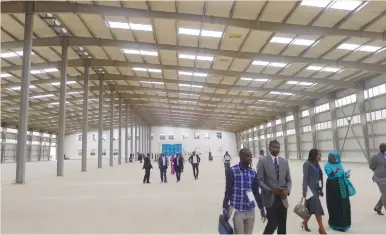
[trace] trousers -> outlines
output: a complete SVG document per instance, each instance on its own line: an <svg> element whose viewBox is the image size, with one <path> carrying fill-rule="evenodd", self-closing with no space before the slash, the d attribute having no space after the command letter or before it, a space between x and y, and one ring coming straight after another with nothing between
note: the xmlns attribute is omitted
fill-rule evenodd
<svg viewBox="0 0 386 235"><path fill-rule="evenodd" d="M381 193L381 196L378 202L375 207L375 209L379 211L382 210L383 205L386 209L386 184L379 184L378 182L378 186Z"/></svg>
<svg viewBox="0 0 386 235"><path fill-rule="evenodd" d="M227 173L230 168L230 163L224 163L225 171L225 175L226 177Z"/></svg>
<svg viewBox="0 0 386 235"><path fill-rule="evenodd" d="M235 212L233 219L234 227L234 233L237 234L252 234L253 232L254 225L255 221L255 209L253 209L249 211Z"/></svg>
<svg viewBox="0 0 386 235"><path fill-rule="evenodd" d="M160 168L160 172L161 182L167 182L167 178L166 174L167 170L167 167L163 166Z"/></svg>
<svg viewBox="0 0 386 235"><path fill-rule="evenodd" d="M198 178L199 171L198 164L199 163L194 163L192 164L193 170L194 178Z"/></svg>
<svg viewBox="0 0 386 235"><path fill-rule="evenodd" d="M147 182L145 183L149 183L150 177L150 169L145 169L145 173L143 181L143 183Z"/></svg>
<svg viewBox="0 0 386 235"><path fill-rule="evenodd" d="M180 181L181 173L180 171L176 171L176 175L177 181Z"/></svg>
<svg viewBox="0 0 386 235"><path fill-rule="evenodd" d="M281 199L280 196L276 196L274 202L272 206L268 208L266 208L267 214L267 218L268 222L263 233L264 234L273 234L277 228L277 234L286 234L287 209L283 204Z"/></svg>

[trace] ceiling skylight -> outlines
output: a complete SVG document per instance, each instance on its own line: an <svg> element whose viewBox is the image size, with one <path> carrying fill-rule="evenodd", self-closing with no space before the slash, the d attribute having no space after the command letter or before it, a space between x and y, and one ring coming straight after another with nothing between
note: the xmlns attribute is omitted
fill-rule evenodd
<svg viewBox="0 0 386 235"><path fill-rule="evenodd" d="M180 95L193 96L197 96L195 97L199 96L201 96L196 94L182 93L177 93Z"/></svg>
<svg viewBox="0 0 386 235"><path fill-rule="evenodd" d="M52 94L48 94L44 95L40 95L29 97L32 98L44 98L53 97L56 95Z"/></svg>
<svg viewBox="0 0 386 235"><path fill-rule="evenodd" d="M207 77L207 74L205 73L198 73L196 72L192 73L194 72L183 71L179 71L178 74L181 75L193 76L191 75L195 76L200 77Z"/></svg>
<svg viewBox="0 0 386 235"><path fill-rule="evenodd" d="M263 61L262 61L253 61L252 65L267 66L267 65L273 67L284 67L288 65L284 63L273 62Z"/></svg>
<svg viewBox="0 0 386 235"><path fill-rule="evenodd" d="M267 65L271 62L263 61L253 61L252 65L268 66Z"/></svg>
<svg viewBox="0 0 386 235"><path fill-rule="evenodd" d="M335 1L335 2L331 7L331 8L336 9L345 10L349 10L349 11L353 10L363 3L361 1L357 1L351 0L350 1L346 0L337 0L339 1Z"/></svg>
<svg viewBox="0 0 386 235"><path fill-rule="evenodd" d="M274 43L289 44L293 39L294 38L280 37L273 37L270 42Z"/></svg>
<svg viewBox="0 0 386 235"><path fill-rule="evenodd" d="M327 0L305 0L301 2L301 5L305 6L318 7L326 7L329 3L331 1Z"/></svg>
<svg viewBox="0 0 386 235"><path fill-rule="evenodd" d="M9 90L21 90L21 86L17 86L9 88ZM29 87L30 89L35 88L37 87L33 85L30 85Z"/></svg>
<svg viewBox="0 0 386 235"><path fill-rule="evenodd" d="M275 43L286 44L290 44L304 46L309 46L316 42L314 41L316 40L302 39L298 38L296 39L285 37L273 37L270 42Z"/></svg>
<svg viewBox="0 0 386 235"><path fill-rule="evenodd" d="M268 79L263 79L259 78L261 79L256 79L244 77L242 77L239 79L246 81L262 82L267 82L270 80Z"/></svg>
<svg viewBox="0 0 386 235"><path fill-rule="evenodd" d="M337 72L341 70L340 68L326 67L324 68L320 71L327 72Z"/></svg>
<svg viewBox="0 0 386 235"><path fill-rule="evenodd" d="M183 84L179 84L179 86L184 87L200 88L203 88L203 86L197 85Z"/></svg>
<svg viewBox="0 0 386 235"><path fill-rule="evenodd" d="M279 63L273 62L269 64L269 66L276 67L284 67L288 65L284 63Z"/></svg>
<svg viewBox="0 0 386 235"><path fill-rule="evenodd" d="M355 44L344 43L340 45L337 49L350 50L355 50L361 45Z"/></svg>
<svg viewBox="0 0 386 235"><path fill-rule="evenodd" d="M154 84L161 85L165 84L163 82L159 82L147 81L139 81L139 83Z"/></svg>
<svg viewBox="0 0 386 235"><path fill-rule="evenodd" d="M271 91L270 94L280 95L291 96L293 95L293 93L281 92L275 91Z"/></svg>
<svg viewBox="0 0 386 235"><path fill-rule="evenodd" d="M131 68L135 71L140 71L147 72L145 71L156 73L160 73L163 71L160 69L153 69L149 68L148 70L148 68L134 67L135 68Z"/></svg>
<svg viewBox="0 0 386 235"><path fill-rule="evenodd" d="M0 54L0 58L10 58L19 56L23 56L23 51L17 51L15 52L8 52L2 53ZM31 52L31 55L34 55L34 52Z"/></svg>
<svg viewBox="0 0 386 235"><path fill-rule="evenodd" d="M322 69L324 67L318 66L309 66L305 69L309 70L318 71Z"/></svg>
<svg viewBox="0 0 386 235"><path fill-rule="evenodd" d="M315 41L316 40L302 39L296 39L291 43L295 45L308 46L312 45Z"/></svg>
<svg viewBox="0 0 386 235"><path fill-rule="evenodd" d="M196 60L194 59L205 61L213 61L214 57L210 56L204 56L185 54L178 54L178 58L183 59L187 59Z"/></svg>
<svg viewBox="0 0 386 235"><path fill-rule="evenodd" d="M124 29L128 29L142 31L153 31L152 27L151 25L143 24L138 24L122 22L106 21L105 20L106 25L111 28Z"/></svg>
<svg viewBox="0 0 386 235"><path fill-rule="evenodd" d="M260 102L264 102L275 103L277 101L265 100L257 100Z"/></svg>
<svg viewBox="0 0 386 235"><path fill-rule="evenodd" d="M292 85L308 86L311 86L316 85L314 83L306 82L290 81L288 81L287 84Z"/></svg>
<svg viewBox="0 0 386 235"><path fill-rule="evenodd" d="M218 37L218 38L222 36L223 32L219 31L203 30L195 29L183 28L179 28L178 31L179 34L188 35L199 36L199 35L207 37Z"/></svg>
<svg viewBox="0 0 386 235"><path fill-rule="evenodd" d="M66 83L67 85L71 84L75 84L77 82L75 81L67 81ZM60 82L54 82L56 83L51 83L52 86L56 86L60 85Z"/></svg>
<svg viewBox="0 0 386 235"><path fill-rule="evenodd" d="M367 46L363 46L358 49L359 51L368 52L375 52L379 50L380 48L381 50L381 47L373 46L365 45Z"/></svg>
<svg viewBox="0 0 386 235"><path fill-rule="evenodd" d="M13 76L7 73L1 73L0 76L2 78L10 77Z"/></svg>
<svg viewBox="0 0 386 235"><path fill-rule="evenodd" d="M30 73L33 74L39 74L46 73L56 72L60 71L56 68L47 68L47 69L31 70Z"/></svg>
<svg viewBox="0 0 386 235"><path fill-rule="evenodd" d="M156 51L139 50L131 49L122 49L122 52L128 54L146 55L151 56L158 56L158 52Z"/></svg>

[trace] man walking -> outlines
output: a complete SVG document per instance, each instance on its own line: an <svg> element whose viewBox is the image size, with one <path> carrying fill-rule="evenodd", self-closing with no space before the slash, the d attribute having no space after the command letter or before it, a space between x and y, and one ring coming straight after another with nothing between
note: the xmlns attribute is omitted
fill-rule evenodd
<svg viewBox="0 0 386 235"><path fill-rule="evenodd" d="M195 152L194 150L193 152L189 159L188 160L192 165L194 177L196 179L198 179L199 169L199 164L201 159L200 158Z"/></svg>
<svg viewBox="0 0 386 235"><path fill-rule="evenodd" d="M148 183L148 184L150 183L149 179L150 181L150 170L153 168L151 163L150 156L151 155L149 155L144 158L144 162L143 169L145 169L145 177L144 175L143 183Z"/></svg>
<svg viewBox="0 0 386 235"><path fill-rule="evenodd" d="M161 155L158 159L158 163L160 171L161 179L161 184L162 182L167 183L167 178L166 174L168 167L168 160L164 153L161 153Z"/></svg>
<svg viewBox="0 0 386 235"><path fill-rule="evenodd" d="M379 215L384 215L381 211L383 206L385 207L386 203L386 143L381 143L379 147L380 152L376 154L371 157L369 165L370 169L374 172L373 179L373 181L377 183L378 186L381 193L381 197L374 209Z"/></svg>
<svg viewBox="0 0 386 235"><path fill-rule="evenodd" d="M174 165L175 172L176 174L177 182L180 182L181 173L183 170L184 165L183 167L184 162L182 156L178 153L177 152L176 156L173 161Z"/></svg>
<svg viewBox="0 0 386 235"><path fill-rule="evenodd" d="M259 184L256 172L251 166L252 158L252 154L250 150L246 148L244 148L239 151L240 163L230 168L226 177L226 189L223 204L223 217L225 220L229 220L229 212L230 206L236 210L233 218L234 226L234 234L252 234L255 220L255 200L259 208L262 219L265 221L265 213L259 192Z"/></svg>
<svg viewBox="0 0 386 235"><path fill-rule="evenodd" d="M268 222L264 230L264 234L273 234L277 228L277 234L286 234L286 227L288 203L287 197L290 193L292 185L289 166L287 160L278 156L280 149L280 143L276 140L272 140L269 144L270 155L261 158L258 163L257 168L257 173L260 185L263 204L267 211L267 218Z"/></svg>
<svg viewBox="0 0 386 235"><path fill-rule="evenodd" d="M229 151L226 151L223 159L225 171L225 175L226 177L228 170L229 172L231 161L231 157L228 152Z"/></svg>

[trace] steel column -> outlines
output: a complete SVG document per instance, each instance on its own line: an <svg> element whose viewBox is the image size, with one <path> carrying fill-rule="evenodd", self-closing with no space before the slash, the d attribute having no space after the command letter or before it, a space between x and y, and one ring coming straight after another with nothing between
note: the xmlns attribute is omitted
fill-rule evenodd
<svg viewBox="0 0 386 235"><path fill-rule="evenodd" d="M22 70L22 80L20 98L20 114L18 129L18 140L16 152L16 183L21 184L25 183L25 171L26 151L26 147L28 124L29 95L30 77L31 59L32 45L33 27L34 13L33 13L35 2L26 2L25 24L24 29L24 43L23 47Z"/></svg>
<svg viewBox="0 0 386 235"><path fill-rule="evenodd" d="M300 125L300 112L298 108L295 108L293 109L294 123L296 135L295 137L296 139L296 145L297 159L303 159L302 152L302 147L301 140L300 136L302 132ZM288 143L288 140L287 141Z"/></svg>
<svg viewBox="0 0 386 235"><path fill-rule="evenodd" d="M136 113L134 117L135 119L135 132L134 136L133 136L135 140L134 145L134 154L135 158L137 157L138 149L138 138L137 140L138 132L138 117Z"/></svg>
<svg viewBox="0 0 386 235"><path fill-rule="evenodd" d="M149 132L148 147L149 153L152 153L151 148L151 142L152 144L151 139L151 126L149 126Z"/></svg>
<svg viewBox="0 0 386 235"><path fill-rule="evenodd" d="M267 136L268 132L267 121L264 125L264 130L265 142L266 148L265 150L267 154L266 155L270 154L269 153L269 141Z"/></svg>
<svg viewBox="0 0 386 235"><path fill-rule="evenodd" d="M40 153L38 159L40 161L41 161L41 157L42 158L44 154L43 147L43 135L44 134L40 133Z"/></svg>
<svg viewBox="0 0 386 235"><path fill-rule="evenodd" d="M262 142L261 137L261 132L263 131L260 130L260 126L258 126L258 132L257 130L258 138L258 149L259 153L258 153L260 157L260 150L262 150L262 145L261 140Z"/></svg>
<svg viewBox="0 0 386 235"><path fill-rule="evenodd" d="M310 122L312 133L312 142L313 148L318 148L317 134L316 125L316 120L314 111L314 107L309 107L308 110L309 110L309 114Z"/></svg>
<svg viewBox="0 0 386 235"><path fill-rule="evenodd" d="M283 135L284 149L285 158L288 159L289 157L288 141L287 130L287 124L286 119L284 116L282 119L281 117L281 122ZM300 134L298 133L300 132L296 132L296 135Z"/></svg>
<svg viewBox="0 0 386 235"><path fill-rule="evenodd" d="M145 154L146 154L145 147L145 126L143 123L142 128L142 153Z"/></svg>
<svg viewBox="0 0 386 235"><path fill-rule="evenodd" d="M109 166L113 166L113 164L114 154L113 156L114 150L113 142L114 136L114 98L114 91L112 90L111 89L110 107L110 151L109 162Z"/></svg>
<svg viewBox="0 0 386 235"><path fill-rule="evenodd" d="M120 98L119 101L119 122L118 139L118 164L121 164L122 154L122 108L123 99ZM125 138L123 138L125 141L126 143L127 141L127 139Z"/></svg>
<svg viewBox="0 0 386 235"><path fill-rule="evenodd" d="M129 123L128 122L128 104L125 104L125 143L124 141L125 145L125 163L128 163L128 153L129 155L128 148L128 143L129 139L128 128Z"/></svg>
<svg viewBox="0 0 386 235"><path fill-rule="evenodd" d="M102 154L103 148L102 150L103 144L103 108L104 96L103 98L104 90L104 86L103 75L100 75L99 82L99 118L98 123L99 121L98 140L98 168L102 168Z"/></svg>
<svg viewBox="0 0 386 235"><path fill-rule="evenodd" d="M84 84L83 89L84 87L83 102L83 122L82 143L82 152L81 171L86 173L87 169L87 153L88 129L88 102L89 82L89 60L85 60L84 73Z"/></svg>
<svg viewBox="0 0 386 235"><path fill-rule="evenodd" d="M370 150L369 135L367 119L366 114L367 112L365 102L364 94L364 90L358 90L356 94L357 98L357 103L359 110L361 122L362 129L364 142L364 147L365 157L369 162L370 156ZM371 113L370 111L370 115L371 117ZM374 135L374 133L371 134Z"/></svg>
<svg viewBox="0 0 386 235"><path fill-rule="evenodd" d="M59 109L59 129L57 141L58 150L57 163L57 176L63 176L64 162L64 144L65 128L66 114L65 116L66 104L66 96L67 78L67 74L68 52L68 44L69 42L68 37L63 37L62 47L61 70L60 96Z"/></svg>
<svg viewBox="0 0 386 235"><path fill-rule="evenodd" d="M131 134L130 147L130 154L131 152L133 159L134 157L134 153L136 153L132 150L134 150L134 118L135 120L134 116L134 112L132 106L131 108L131 131L130 129Z"/></svg>
<svg viewBox="0 0 386 235"><path fill-rule="evenodd" d="M335 102L335 100L331 100L329 103L330 110L331 124L331 128L333 140L333 146L334 150L338 151L339 153L339 141L338 132L336 112L337 112Z"/></svg>

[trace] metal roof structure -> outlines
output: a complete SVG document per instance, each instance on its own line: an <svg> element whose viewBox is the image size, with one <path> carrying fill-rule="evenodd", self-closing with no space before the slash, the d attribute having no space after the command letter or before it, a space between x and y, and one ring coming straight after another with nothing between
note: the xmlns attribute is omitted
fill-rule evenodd
<svg viewBox="0 0 386 235"><path fill-rule="evenodd" d="M337 91L343 89L363 89L365 79L386 73L386 1L314 1L299 1L57 1L36 1L31 9L34 13L30 97L28 128L54 132L58 130L61 67L65 64L67 68L66 133L82 132L84 79L85 67L89 67L89 129L98 128L99 93L103 91L104 123L107 129L110 125L109 105L114 104L119 109L118 99L129 105L150 125L165 125L228 130L235 132L280 116L300 107L313 105L315 99L333 99ZM1 6L2 34L1 43L2 77L1 98L1 118L3 123L17 125L19 116L24 36L24 22L27 3L19 1L2 1ZM68 43L68 62L61 61L63 43ZM110 101L113 96L117 102Z"/></svg>

